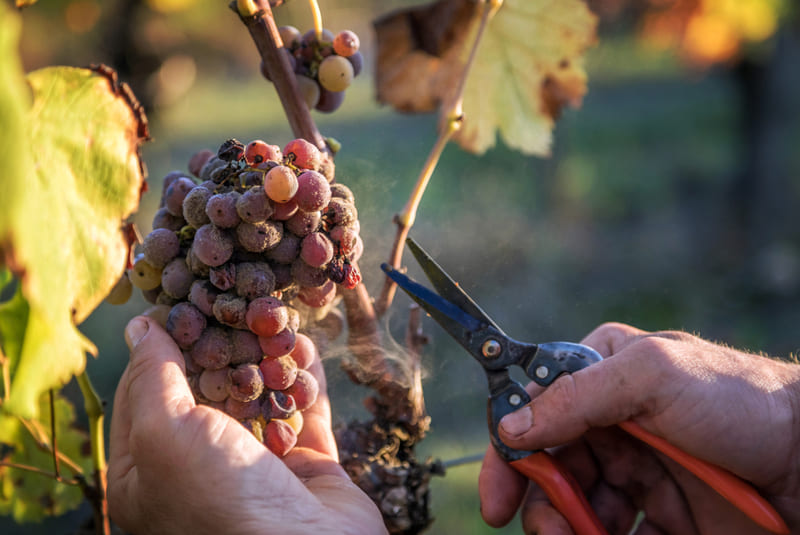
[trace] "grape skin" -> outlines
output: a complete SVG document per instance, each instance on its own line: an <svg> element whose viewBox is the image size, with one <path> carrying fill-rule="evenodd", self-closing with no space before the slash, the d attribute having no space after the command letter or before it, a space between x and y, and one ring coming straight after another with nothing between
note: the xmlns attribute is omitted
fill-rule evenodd
<svg viewBox="0 0 800 535"><path fill-rule="evenodd" d="M296 445L297 439L297 433L289 424L282 420L271 420L265 427L263 432L265 445L276 455L280 457L284 456Z"/></svg>
<svg viewBox="0 0 800 535"><path fill-rule="evenodd" d="M237 199L236 206L237 213L242 220L247 223L256 223L265 221L273 215L273 209L267 197L262 189L254 187L248 190Z"/></svg>
<svg viewBox="0 0 800 535"><path fill-rule="evenodd" d="M263 381L267 388L281 391L286 389L294 383L298 372L298 367L296 362L288 355L273 357L268 357L262 360L258 367L260 371Z"/></svg>
<svg viewBox="0 0 800 535"><path fill-rule="evenodd" d="M199 366L206 369L221 369L226 367L231 362L232 356L232 346L230 338L226 330L221 327L215 326L209 326L201 335L190 351L191 356L195 363Z"/></svg>
<svg viewBox="0 0 800 535"><path fill-rule="evenodd" d="M276 166L268 171L265 176L264 185L264 191L269 198L277 203L285 203L291 200L297 192L298 188L298 181L294 172L288 166Z"/></svg>
<svg viewBox="0 0 800 535"><path fill-rule="evenodd" d="M234 244L230 236L220 229L212 224L206 224L197 229L195 234L192 249L197 258L205 264L211 267L216 267L221 265L227 261L231 256L233 252Z"/></svg>
<svg viewBox="0 0 800 535"><path fill-rule="evenodd" d="M262 400L262 416L266 419L285 419L290 417L296 410L296 403L293 397L287 394L283 391L269 389L267 396Z"/></svg>
<svg viewBox="0 0 800 535"><path fill-rule="evenodd" d="M244 364L233 368L229 368L227 377L226 386L229 396L239 401L244 402L257 400L261 394L264 388L264 379L258 365L250 364Z"/></svg>
<svg viewBox="0 0 800 535"><path fill-rule="evenodd" d="M164 292L171 297L177 299L183 299L187 297L195 279L185 262L184 258L176 258L164 267L161 274L161 285Z"/></svg>
<svg viewBox="0 0 800 535"><path fill-rule="evenodd" d="M236 209L236 204L240 194L234 190L226 193L212 195L208 200L206 207L206 213L213 224L220 228L232 228L239 224L241 220Z"/></svg>
<svg viewBox="0 0 800 535"><path fill-rule="evenodd" d="M180 253L180 245L179 240L175 232L164 228L156 228L143 239L142 248L144 259L151 265L156 268L162 268Z"/></svg>
<svg viewBox="0 0 800 535"><path fill-rule="evenodd" d="M321 86L328 91L339 92L346 90L350 85L354 77L354 69L352 63L343 56L334 55L326 58L320 63L318 74L318 79Z"/></svg>
<svg viewBox="0 0 800 535"><path fill-rule="evenodd" d="M308 371L304 369L299 369L297 375L293 384L286 389L286 393L292 396L294 399L298 410L305 410L313 405L317 398L319 393L319 384L315 377Z"/></svg>
<svg viewBox="0 0 800 535"><path fill-rule="evenodd" d="M246 317L246 323L250 330L259 336L268 337L276 335L286 327L288 320L288 312L286 306L279 299L269 296L255 299L250 302L247 308Z"/></svg>
<svg viewBox="0 0 800 535"><path fill-rule="evenodd" d="M275 283L275 277L268 263L264 262L245 262L239 264L237 268L235 288L238 296L246 298L249 301L259 297L265 297L274 291Z"/></svg>
<svg viewBox="0 0 800 535"><path fill-rule="evenodd" d="M243 364L257 364L262 360L263 356L259 341L258 336L248 330L240 330L236 329L231 331L230 336L232 349L231 350L231 359L230 363L234 365Z"/></svg>
<svg viewBox="0 0 800 535"><path fill-rule="evenodd" d="M182 209L183 217L189 225L196 229L210 222L205 208L209 200L212 195L212 191L200 184L191 190L184 199Z"/></svg>
<svg viewBox="0 0 800 535"><path fill-rule="evenodd" d="M346 57L350 56L359 50L360 42L357 34L349 30L345 30L338 33L333 40L333 46L334 50L338 55Z"/></svg>
<svg viewBox="0 0 800 535"><path fill-rule="evenodd" d="M205 315L193 305L187 302L181 302L172 307L166 325L166 329L181 349L188 349L194 342L198 340L206 327L207 322Z"/></svg>
<svg viewBox="0 0 800 535"><path fill-rule="evenodd" d="M218 370L207 369L202 372L199 377L198 384L200 390L204 397L211 401L220 402L225 401L228 397L228 391L226 385L228 378L228 368L216 369Z"/></svg>
<svg viewBox="0 0 800 535"><path fill-rule="evenodd" d="M252 252L263 252L277 246L281 239L283 234L283 226L280 222L270 221L264 221L255 223L247 223L243 222L236 227L236 236L240 245L246 250Z"/></svg>
<svg viewBox="0 0 800 535"><path fill-rule="evenodd" d="M331 194L330 187L326 178L320 173L310 170L302 173L297 177L298 183L298 188L294 198L300 210L307 212L312 212L321 210L328 205L331 198Z"/></svg>
<svg viewBox="0 0 800 535"><path fill-rule="evenodd" d="M146 261L143 255L137 255L132 268L129 273L132 284L142 290L152 290L160 286L161 282L161 270L156 268Z"/></svg>
<svg viewBox="0 0 800 535"><path fill-rule="evenodd" d="M265 357L278 357L288 355L294 348L296 339L294 330L287 327L275 335L270 337L259 336L259 340L260 346Z"/></svg>

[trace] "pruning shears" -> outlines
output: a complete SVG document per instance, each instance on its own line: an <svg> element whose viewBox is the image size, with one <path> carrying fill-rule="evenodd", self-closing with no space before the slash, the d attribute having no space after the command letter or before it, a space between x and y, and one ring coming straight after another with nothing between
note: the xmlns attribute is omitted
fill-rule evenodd
<svg viewBox="0 0 800 535"><path fill-rule="evenodd" d="M564 466L546 451L525 451L512 448L503 443L498 434L498 426L502 417L526 405L532 400L522 385L509 376L509 367L519 366L531 380L544 387L551 385L560 375L576 372L602 360L602 356L589 346L569 342L523 343L510 338L413 239L408 238L406 243L436 291L415 282L406 275L384 263L380 268L454 338L481 364L488 379L489 393L487 418L491 443L501 457L515 469L542 488L554 506L567 520L577 535L605 535L606 532L574 478ZM789 535L789 529L778 513L752 486L728 471L692 456L645 430L633 421L618 423L620 428L674 460L697 476L758 524L773 533Z"/></svg>

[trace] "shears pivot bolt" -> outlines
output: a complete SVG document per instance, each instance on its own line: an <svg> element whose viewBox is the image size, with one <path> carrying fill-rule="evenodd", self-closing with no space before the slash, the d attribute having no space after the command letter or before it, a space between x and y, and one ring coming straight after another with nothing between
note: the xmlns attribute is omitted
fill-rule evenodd
<svg viewBox="0 0 800 535"><path fill-rule="evenodd" d="M549 369L545 366L538 366L540 367L536 368L535 373L538 378L542 379L546 378L549 374Z"/></svg>
<svg viewBox="0 0 800 535"><path fill-rule="evenodd" d="M483 356L487 358L495 358L499 356L502 351L502 345L495 340L491 339L484 342L481 349Z"/></svg>
<svg viewBox="0 0 800 535"><path fill-rule="evenodd" d="M510 405L515 406L519 405L521 403L522 399L520 395L518 394L513 394L509 396L509 401Z"/></svg>

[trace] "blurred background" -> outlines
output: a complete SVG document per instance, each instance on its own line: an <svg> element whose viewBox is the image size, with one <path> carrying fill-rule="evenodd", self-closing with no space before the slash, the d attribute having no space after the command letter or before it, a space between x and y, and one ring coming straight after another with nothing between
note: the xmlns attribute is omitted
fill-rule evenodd
<svg viewBox="0 0 800 535"><path fill-rule="evenodd" d="M797 9L779 0L593 0L589 3L599 18L599 44L587 53L589 90L580 109L566 112L557 124L552 158L527 157L499 145L482 156L469 155L453 144L446 149L422 204L412 233L510 335L524 341L578 340L603 321L624 321L648 330L681 329L744 349L788 358L800 350L800 26ZM135 221L144 234L149 231L164 175L172 169L185 169L190 155L202 148L216 149L225 138L262 139L282 146L292 138L273 87L259 75L259 58L248 34L226 3L191 0L43 0L23 11L22 57L27 71L55 63L79 66L102 62L115 67L147 108L153 140L143 148L151 183ZM321 0L324 25L333 30L352 29L360 36L366 65L337 113L314 115L322 132L344 145L337 157L337 179L355 191L366 252L362 264L365 282L375 296L383 280L378 265L387 258L395 230L391 217L402 208L436 136L436 117L401 115L376 104L371 79L372 19L409 1ZM481 452L487 447L483 372L433 322L424 323L431 340L424 356L426 402L433 426L418 450L421 457L451 460ZM477 508L477 462L451 469L432 484L433 534L521 533L518 521L499 531L484 526ZM101 396L111 405L114 389L128 357L121 334L127 320L147 306L139 295L121 308L103 304L81 327L101 351L88 367ZM360 405L366 391L353 386L338 368L343 348L333 347L326 359L336 423L367 417ZM25 527L0 518L0 532L12 534L71 533L90 513L83 510ZM313 27L308 3L295 0L275 10L279 24L292 24L304 31ZM401 340L409 301L399 294L385 321L387 334ZM71 384L67 391L80 406L79 390Z"/></svg>

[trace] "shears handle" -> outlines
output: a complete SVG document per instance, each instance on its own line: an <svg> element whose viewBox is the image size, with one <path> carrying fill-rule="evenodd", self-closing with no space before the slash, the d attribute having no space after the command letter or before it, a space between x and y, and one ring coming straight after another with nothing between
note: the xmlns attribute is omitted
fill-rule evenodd
<svg viewBox="0 0 800 535"><path fill-rule="evenodd" d="M781 516L753 487L732 473L722 468L692 456L671 444L662 438L650 433L637 424L631 421L626 421L619 424L620 428L664 454L688 470L762 527L776 534L789 535L790 531Z"/></svg>
<svg viewBox="0 0 800 535"><path fill-rule="evenodd" d="M545 451L539 450L521 459L515 460L509 463L514 469L526 476L544 491L555 508L566 518L576 535L608 535L606 531L588 502L583 492L569 471L558 461Z"/></svg>

